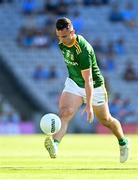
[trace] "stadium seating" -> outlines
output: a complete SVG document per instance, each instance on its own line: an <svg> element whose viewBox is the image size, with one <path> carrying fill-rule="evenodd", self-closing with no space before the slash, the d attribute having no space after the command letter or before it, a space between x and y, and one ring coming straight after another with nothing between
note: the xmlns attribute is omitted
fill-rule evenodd
<svg viewBox="0 0 138 180"><path fill-rule="evenodd" d="M13 5L7 4L1 5L0 10L0 22L1 26L0 33L0 51L9 65L14 71L16 75L20 80L25 85L27 89L32 92L32 95L36 96L37 100L41 102L46 109L53 112L58 112L57 101L58 103L59 94L64 86L65 75L67 74L64 63L63 64L63 59L58 49L55 45L50 48L46 49L28 49L22 48L17 45L16 40L19 29L22 25L26 17L22 15L20 3L16 0ZM121 24L111 24L108 20L108 14L111 6L91 7L86 7L80 6L79 8L81 15L85 20L84 29L82 33L88 40L92 42L96 37L101 38L105 43L109 40L115 39L121 36L125 37L126 43L126 47L127 53L123 56L117 56L116 61L117 71L113 74L112 71L108 77L111 93L120 92L123 97L130 97L134 106L138 101L138 93L137 89L138 87L138 83L128 83L123 81L121 77L126 61L128 57L132 59L138 71L137 55L138 43L137 45L138 33L137 29L129 29ZM44 64L47 68L51 65L56 64L57 68L64 74L59 79L53 82L48 80L36 81L32 78L33 72L37 64ZM134 0L134 3L137 7L137 0ZM136 12L137 18L138 20L138 12ZM44 2L42 0L40 4Z"/></svg>

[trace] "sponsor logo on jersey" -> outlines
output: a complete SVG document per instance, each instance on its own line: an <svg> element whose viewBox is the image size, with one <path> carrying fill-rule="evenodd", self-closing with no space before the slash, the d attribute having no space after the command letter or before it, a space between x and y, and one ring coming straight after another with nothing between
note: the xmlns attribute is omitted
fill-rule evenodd
<svg viewBox="0 0 138 180"><path fill-rule="evenodd" d="M76 61L75 63L74 54L69 51L71 50L65 50L67 51L62 51L62 54L63 52L65 62L69 65L78 66L78 64Z"/></svg>
<svg viewBox="0 0 138 180"><path fill-rule="evenodd" d="M77 62L73 62L65 58L64 57L65 62L69 65L78 66L78 63Z"/></svg>

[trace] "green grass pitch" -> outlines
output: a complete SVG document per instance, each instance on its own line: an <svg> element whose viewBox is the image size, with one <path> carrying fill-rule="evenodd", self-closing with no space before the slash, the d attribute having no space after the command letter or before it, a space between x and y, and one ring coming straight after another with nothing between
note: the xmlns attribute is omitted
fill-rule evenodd
<svg viewBox="0 0 138 180"><path fill-rule="evenodd" d="M23 136L0 136L0 180L100 180L138 180L138 139L137 135L127 135L131 140L131 153L129 161L123 164L119 164L119 150L117 141L115 137L111 135L66 135L62 141L59 148L59 154L57 159L50 159L48 154L44 147L44 143L45 135L25 135Z"/></svg>

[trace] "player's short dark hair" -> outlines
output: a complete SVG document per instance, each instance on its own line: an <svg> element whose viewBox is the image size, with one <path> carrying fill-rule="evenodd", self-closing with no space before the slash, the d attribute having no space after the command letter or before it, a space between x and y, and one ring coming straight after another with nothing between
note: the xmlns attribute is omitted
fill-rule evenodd
<svg viewBox="0 0 138 180"><path fill-rule="evenodd" d="M73 30L73 26L71 20L65 17L58 19L56 23L56 29L59 30L63 30L64 28Z"/></svg>

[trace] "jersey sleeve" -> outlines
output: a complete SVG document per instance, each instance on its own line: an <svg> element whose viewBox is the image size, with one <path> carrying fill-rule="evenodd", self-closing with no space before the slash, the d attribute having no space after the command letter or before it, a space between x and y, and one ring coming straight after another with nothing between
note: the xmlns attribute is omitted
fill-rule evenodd
<svg viewBox="0 0 138 180"><path fill-rule="evenodd" d="M79 59L80 65L80 69L83 70L88 69L92 67L92 62L95 57L94 53L91 49L91 51L86 48L83 48L82 52L80 54Z"/></svg>

